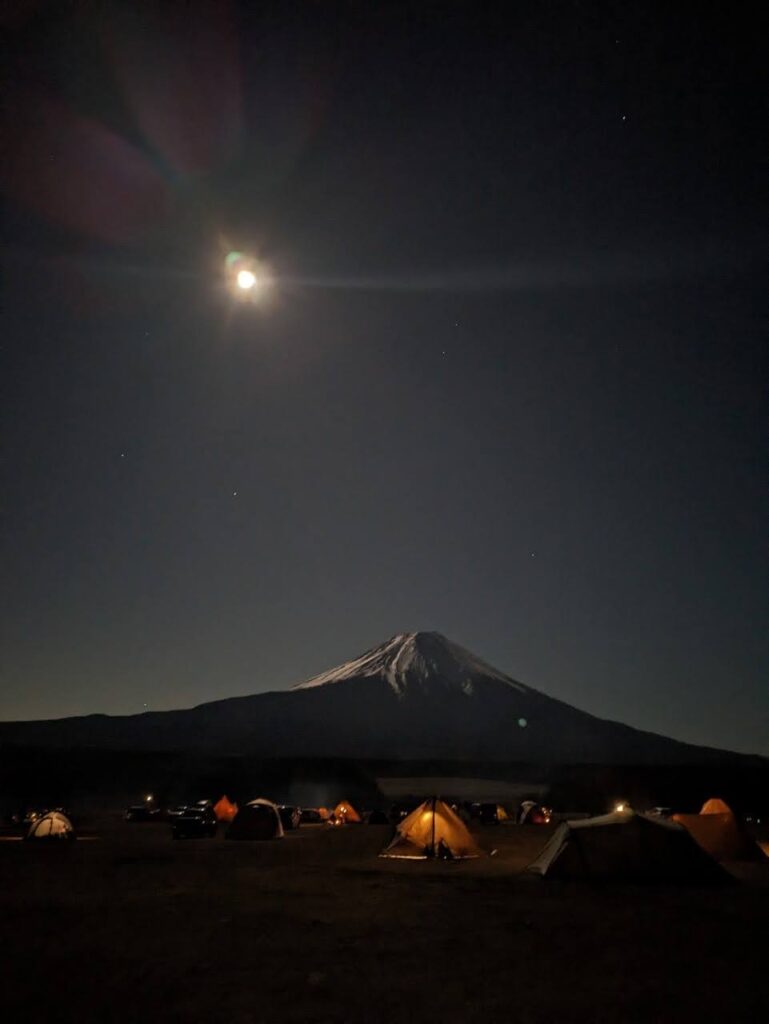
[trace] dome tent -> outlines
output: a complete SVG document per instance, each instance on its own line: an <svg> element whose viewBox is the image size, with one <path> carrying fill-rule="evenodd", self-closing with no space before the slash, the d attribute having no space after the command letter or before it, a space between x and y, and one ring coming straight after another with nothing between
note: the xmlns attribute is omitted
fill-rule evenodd
<svg viewBox="0 0 769 1024"><path fill-rule="evenodd" d="M76 838L75 831L69 818L60 811L52 811L43 815L32 823L25 838L29 840L67 840Z"/></svg>
<svg viewBox="0 0 769 1024"><path fill-rule="evenodd" d="M720 799L710 798L703 806L699 814L674 814L673 820L683 826L702 849L717 860L732 860L755 861L764 859L763 851L742 827L728 805Z"/></svg>
<svg viewBox="0 0 769 1024"><path fill-rule="evenodd" d="M390 858L417 859L427 859L435 857L449 859L463 859L481 857L482 853L458 815L444 802L436 798L431 798L420 805L398 825L396 835L380 856Z"/></svg>
<svg viewBox="0 0 769 1024"><path fill-rule="evenodd" d="M721 799L712 797L705 801L700 811L700 815L709 815L732 814L731 808Z"/></svg>
<svg viewBox="0 0 769 1024"><path fill-rule="evenodd" d="M548 824L550 820L550 816L549 812L543 805L536 801L532 800L526 800L521 803L518 811L517 820L519 824L536 824L534 825Z"/></svg>
<svg viewBox="0 0 769 1024"><path fill-rule="evenodd" d="M361 823L362 818L353 806L348 801L341 801L334 809L332 816L336 824Z"/></svg>
<svg viewBox="0 0 769 1024"><path fill-rule="evenodd" d="M608 880L712 882L727 881L730 876L694 842L683 827L667 820L629 812L616 812L605 816L565 822L560 825L528 870L548 878Z"/></svg>
<svg viewBox="0 0 769 1024"><path fill-rule="evenodd" d="M277 838L282 838L284 834L277 805L263 798L259 798L241 806L228 828L226 834L226 839L243 840L257 840Z"/></svg>

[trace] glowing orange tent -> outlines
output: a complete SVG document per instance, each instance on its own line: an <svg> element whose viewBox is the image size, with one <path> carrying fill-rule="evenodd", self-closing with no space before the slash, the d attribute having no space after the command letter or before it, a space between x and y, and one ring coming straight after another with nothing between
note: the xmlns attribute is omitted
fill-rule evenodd
<svg viewBox="0 0 769 1024"><path fill-rule="evenodd" d="M214 805L213 810L218 821L232 822L238 811L238 805L230 801L225 794Z"/></svg>
<svg viewBox="0 0 769 1024"><path fill-rule="evenodd" d="M717 860L753 860L762 859L763 855L759 847L744 830L727 804L720 799L712 798L705 802L699 814L674 814L673 819L685 828L700 847Z"/></svg>
<svg viewBox="0 0 769 1024"><path fill-rule="evenodd" d="M732 814L731 808L720 798L709 798L703 805L700 811L700 815L719 814Z"/></svg>
<svg viewBox="0 0 769 1024"><path fill-rule="evenodd" d="M362 818L349 802L341 801L334 809L332 816L337 824L358 823L362 823Z"/></svg>
<svg viewBox="0 0 769 1024"><path fill-rule="evenodd" d="M432 858L461 859L481 857L482 853L459 816L444 802L433 797L419 806L398 825L396 836L380 855L387 858L424 859Z"/></svg>
<svg viewBox="0 0 769 1024"><path fill-rule="evenodd" d="M317 809L320 816L322 820L328 820L330 816L329 810L325 807L319 807Z"/></svg>

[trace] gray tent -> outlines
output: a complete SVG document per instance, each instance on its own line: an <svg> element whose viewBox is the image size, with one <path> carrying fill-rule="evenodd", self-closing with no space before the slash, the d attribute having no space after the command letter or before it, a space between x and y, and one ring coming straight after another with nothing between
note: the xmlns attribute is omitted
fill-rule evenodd
<svg viewBox="0 0 769 1024"><path fill-rule="evenodd" d="M283 837L284 833L278 809L276 805L270 801L260 798L241 806L228 828L226 834L226 839L257 840L279 838Z"/></svg>
<svg viewBox="0 0 769 1024"><path fill-rule="evenodd" d="M628 812L618 812L599 817L565 822L560 825L528 870L548 878L612 879L707 882L727 881L730 877L709 855L702 850L683 827L667 820Z"/></svg>

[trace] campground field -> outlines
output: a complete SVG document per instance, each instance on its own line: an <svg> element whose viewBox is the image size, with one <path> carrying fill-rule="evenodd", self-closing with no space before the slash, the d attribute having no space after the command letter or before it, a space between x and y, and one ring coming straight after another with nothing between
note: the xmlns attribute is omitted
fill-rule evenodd
<svg viewBox="0 0 769 1024"><path fill-rule="evenodd" d="M523 872L551 832L549 828L500 825L476 830L477 841L496 856L460 863L393 862L376 857L391 835L388 826L306 826L278 841L238 843L217 839L172 842L167 824L130 824L108 818L83 823L78 842L47 845L0 840L0 946L3 952L2 1010L8 1022L173 1022L245 1024L316 1021L325 1022L655 1021L758 1021L769 1012L769 861L735 870L742 880L721 888L699 888L546 882Z"/></svg>

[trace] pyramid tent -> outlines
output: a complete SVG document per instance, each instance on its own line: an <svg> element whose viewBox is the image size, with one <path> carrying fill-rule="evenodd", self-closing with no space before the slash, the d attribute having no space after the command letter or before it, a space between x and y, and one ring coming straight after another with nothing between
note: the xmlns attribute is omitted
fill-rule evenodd
<svg viewBox="0 0 769 1024"><path fill-rule="evenodd" d="M626 812L587 819L565 822L560 825L528 870L549 878L718 882L730 878L717 863L697 845L682 826L663 819Z"/></svg>
<svg viewBox="0 0 769 1024"><path fill-rule="evenodd" d="M341 801L334 809L332 816L337 824L361 823L362 819L354 807L348 801Z"/></svg>
<svg viewBox="0 0 769 1024"><path fill-rule="evenodd" d="M51 839L56 840L76 838L74 829L68 817L60 811L52 811L45 814L32 823L25 838L31 840Z"/></svg>
<svg viewBox="0 0 769 1024"><path fill-rule="evenodd" d="M444 802L435 797L423 803L413 811L398 825L397 832L391 843L380 855L387 858L424 859L435 857L450 859L462 859L480 857L482 853L458 815Z"/></svg>
<svg viewBox="0 0 769 1024"><path fill-rule="evenodd" d="M218 821L222 821L229 822L233 821L238 811L238 807L236 803L231 802L227 796L223 795L213 806L214 812Z"/></svg>
<svg viewBox="0 0 769 1024"><path fill-rule="evenodd" d="M497 804L496 813L497 821L504 821L509 820L510 816L504 806L500 804Z"/></svg>
<svg viewBox="0 0 769 1024"><path fill-rule="evenodd" d="M736 817L727 805L720 799L709 799L703 806L699 814L675 814L672 819L685 828L701 848L717 860L764 860L764 855L758 845L741 826Z"/></svg>
<svg viewBox="0 0 769 1024"><path fill-rule="evenodd" d="M278 838L282 838L284 834L277 806L273 802L260 798L246 804L240 808L227 829L226 838L237 840L256 840Z"/></svg>

